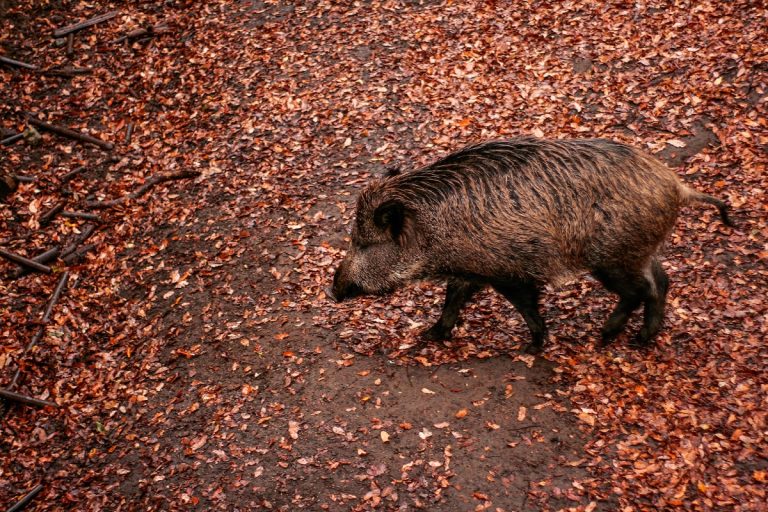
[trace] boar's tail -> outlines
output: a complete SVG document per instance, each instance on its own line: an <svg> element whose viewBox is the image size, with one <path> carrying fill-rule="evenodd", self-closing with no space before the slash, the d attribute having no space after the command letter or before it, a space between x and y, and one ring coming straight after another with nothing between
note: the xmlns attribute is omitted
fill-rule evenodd
<svg viewBox="0 0 768 512"><path fill-rule="evenodd" d="M729 215L729 205L725 202L712 196L695 190L684 185L681 185L683 199L685 204L690 204L694 202L702 202L714 205L718 208L721 219L725 225L732 227L735 225Z"/></svg>

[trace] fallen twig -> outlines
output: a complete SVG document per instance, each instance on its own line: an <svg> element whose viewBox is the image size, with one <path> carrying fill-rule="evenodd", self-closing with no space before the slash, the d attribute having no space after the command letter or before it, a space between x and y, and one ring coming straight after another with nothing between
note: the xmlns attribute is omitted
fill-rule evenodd
<svg viewBox="0 0 768 512"><path fill-rule="evenodd" d="M58 202L49 210L41 216L39 222L41 226L46 226L62 211L66 204L66 201L63 200Z"/></svg>
<svg viewBox="0 0 768 512"><path fill-rule="evenodd" d="M43 485L38 485L33 489L19 501L8 509L7 508L7 512L18 512L24 509L36 496L43 489Z"/></svg>
<svg viewBox="0 0 768 512"><path fill-rule="evenodd" d="M77 262L93 249L95 248L95 244L88 244L78 249L73 252L62 258L62 261L68 266L73 264Z"/></svg>
<svg viewBox="0 0 768 512"><path fill-rule="evenodd" d="M71 218L75 218L95 221L100 223L101 219L98 215L90 213L82 212L74 211L76 212L69 211L60 212L62 217Z"/></svg>
<svg viewBox="0 0 768 512"><path fill-rule="evenodd" d="M118 15L119 11L115 10L94 17L87 20L63 27L54 31L53 37L60 38L70 34L111 19Z"/></svg>
<svg viewBox="0 0 768 512"><path fill-rule="evenodd" d="M94 166L80 166L74 169L61 177L61 183L64 184L79 174L91 168L96 168L101 165L114 163L120 161L120 158L115 155L111 155L106 157L103 161L99 163Z"/></svg>
<svg viewBox="0 0 768 512"><path fill-rule="evenodd" d="M34 70L38 69L37 66L3 56L0 56L0 63L2 63L13 66L18 67L26 68L27 69Z"/></svg>
<svg viewBox="0 0 768 512"><path fill-rule="evenodd" d="M24 137L24 133L22 132L23 133L18 133L14 135L12 135L4 139L0 140L0 145L4 145L5 146L13 144Z"/></svg>
<svg viewBox="0 0 768 512"><path fill-rule="evenodd" d="M50 76L57 76L70 77L80 75L88 74L92 73L92 69L88 68L72 67L68 67L64 68L58 68L42 70L39 73Z"/></svg>
<svg viewBox="0 0 768 512"><path fill-rule="evenodd" d="M27 122L41 129L83 142L94 144L106 150L111 150L114 146L113 144L79 132L63 127L46 123L31 117L29 117Z"/></svg>
<svg viewBox="0 0 768 512"><path fill-rule="evenodd" d="M152 25L145 27L132 30L128 32L124 35L112 41L113 44L124 42L124 41L137 38L144 36L151 36L155 34L166 32L170 29L164 21L153 26Z"/></svg>
<svg viewBox="0 0 768 512"><path fill-rule="evenodd" d="M135 199L144 195L155 185L164 182L174 180L184 179L196 177L200 175L200 171L179 171L181 172L163 175L156 175L148 178L144 184L131 193L117 199L106 201L91 201L85 204L87 207L99 209L113 207L132 199Z"/></svg>
<svg viewBox="0 0 768 512"><path fill-rule="evenodd" d="M130 145L133 128L134 127L133 123L128 123L126 131L125 142L126 145Z"/></svg>
<svg viewBox="0 0 768 512"><path fill-rule="evenodd" d="M66 53L67 57L70 57L73 53L74 34L70 32L67 36L67 40Z"/></svg>
<svg viewBox="0 0 768 512"><path fill-rule="evenodd" d="M29 176L15 175L16 180L20 182L27 183L31 183L35 182L37 178L33 176Z"/></svg>
<svg viewBox="0 0 768 512"><path fill-rule="evenodd" d="M58 407L58 404L48 401L20 394L6 389L0 388L0 396L4 399L26 404L29 405L33 405L41 407L51 406L54 407Z"/></svg>
<svg viewBox="0 0 768 512"><path fill-rule="evenodd" d="M90 224L84 227L82 231L77 238L76 238L61 251L61 257L64 258L70 254L76 251L79 246L83 243L92 235L96 228L96 225Z"/></svg>
<svg viewBox="0 0 768 512"><path fill-rule="evenodd" d="M42 320L43 324L47 324L50 319L52 312L53 308L58 301L67 283L69 276L69 272L65 271L62 275L53 293L44 313Z"/></svg>
<svg viewBox="0 0 768 512"><path fill-rule="evenodd" d="M69 276L69 272L65 271L62 275L50 299L45 311L38 330L17 360L18 361L24 358L29 351L33 349L36 344L42 339L46 329L46 325L50 319L53 308L58 301L63 290L67 283ZM5 389L12 390L16 387L21 371L21 365L17 363L17 368L10 385Z"/></svg>
<svg viewBox="0 0 768 512"><path fill-rule="evenodd" d="M62 184L67 182L77 175L81 173L87 169L85 166L80 166L69 172L63 176L62 176L61 180Z"/></svg>
<svg viewBox="0 0 768 512"><path fill-rule="evenodd" d="M32 258L32 261L43 264L47 263L55 259L60 253L60 247L56 246L39 255ZM16 279L25 275L31 272L26 268L19 268L11 275L11 279Z"/></svg>
<svg viewBox="0 0 768 512"><path fill-rule="evenodd" d="M10 261L14 262L27 268L50 274L52 271L50 267L39 263L17 254L0 249L0 256Z"/></svg>

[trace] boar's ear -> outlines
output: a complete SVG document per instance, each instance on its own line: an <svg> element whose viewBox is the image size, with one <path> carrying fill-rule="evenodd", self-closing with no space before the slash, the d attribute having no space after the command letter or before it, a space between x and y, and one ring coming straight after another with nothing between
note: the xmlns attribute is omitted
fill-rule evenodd
<svg viewBox="0 0 768 512"><path fill-rule="evenodd" d="M374 212L374 224L381 229L389 232L393 240L400 242L400 240L406 220L406 213L404 205L400 202L396 200L389 200L378 206Z"/></svg>

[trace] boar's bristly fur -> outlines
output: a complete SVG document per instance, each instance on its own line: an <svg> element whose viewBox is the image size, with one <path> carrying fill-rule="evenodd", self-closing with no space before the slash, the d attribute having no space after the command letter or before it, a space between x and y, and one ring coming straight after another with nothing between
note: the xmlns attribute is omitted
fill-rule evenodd
<svg viewBox="0 0 768 512"><path fill-rule="evenodd" d="M385 294L413 280L435 278L448 280L446 303L438 322L424 334L429 339L448 339L462 306L483 286L490 286L510 300L521 313L532 333L532 350L540 349L546 336L546 326L538 310L539 291L545 283L561 283L578 273L589 272L620 299L601 332L606 344L622 331L633 311L644 305L644 323L635 341L646 345L661 329L668 281L656 255L674 225L681 207L696 201L716 204L725 223L730 225L726 203L683 185L675 173L653 157L624 144L605 140L545 140L527 137L472 145L413 172L391 173L369 184L359 197L349 252L334 276L333 295L339 300L359 294Z"/></svg>

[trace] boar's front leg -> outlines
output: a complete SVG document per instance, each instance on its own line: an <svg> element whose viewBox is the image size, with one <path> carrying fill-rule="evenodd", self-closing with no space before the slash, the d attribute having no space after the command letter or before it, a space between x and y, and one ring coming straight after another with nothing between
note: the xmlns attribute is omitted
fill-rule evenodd
<svg viewBox="0 0 768 512"><path fill-rule="evenodd" d="M529 353L537 353L541 351L547 334L547 330L545 322L539 312L539 303L540 289L535 283L524 281L517 281L513 282L498 282L492 283L493 288L509 300L522 315L531 333L532 339L531 343L526 347L525 351Z"/></svg>
<svg viewBox="0 0 768 512"><path fill-rule="evenodd" d="M482 285L470 281L457 278L450 278L447 283L446 298L442 313L436 323L430 328L422 333L422 337L427 340L445 340L450 338L451 332L457 321L461 309L471 298L474 294L482 288Z"/></svg>

